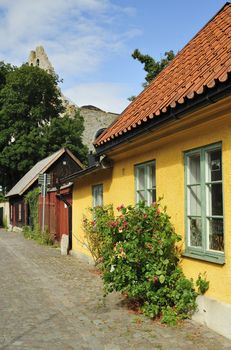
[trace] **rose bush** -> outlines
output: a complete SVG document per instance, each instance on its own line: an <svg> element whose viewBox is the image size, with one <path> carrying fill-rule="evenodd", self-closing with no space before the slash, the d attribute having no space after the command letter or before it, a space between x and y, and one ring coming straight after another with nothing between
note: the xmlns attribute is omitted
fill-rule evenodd
<svg viewBox="0 0 231 350"><path fill-rule="evenodd" d="M179 319L187 318L193 313L196 307L196 299L197 293L194 288L193 281L185 277L179 264L179 251L176 244L182 239L175 231L171 223L165 208L161 208L160 203L154 203L150 206L146 206L143 202L136 205L125 207L122 205L117 208L118 214L116 217L113 213L112 206L104 207L99 207L92 209L94 221L84 218L84 225L85 231L88 237L92 235L97 246L97 260L101 262L102 276L106 293L114 291L118 291L124 294L128 299L138 305L141 311L152 318L161 317L163 323L173 324Z"/></svg>
<svg viewBox="0 0 231 350"><path fill-rule="evenodd" d="M87 247L91 253L96 265L102 262L102 254L103 246L110 245L110 237L111 229L108 223L114 221L114 216L112 204L104 207L99 206L95 208L90 208L90 219L83 217L83 227L85 232L85 236L87 241Z"/></svg>

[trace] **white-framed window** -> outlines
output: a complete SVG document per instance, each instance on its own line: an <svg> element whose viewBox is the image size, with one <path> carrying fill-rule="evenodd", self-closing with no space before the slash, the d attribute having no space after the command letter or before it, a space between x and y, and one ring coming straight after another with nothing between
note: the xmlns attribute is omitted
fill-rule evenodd
<svg viewBox="0 0 231 350"><path fill-rule="evenodd" d="M18 221L22 221L22 205L20 202L18 205Z"/></svg>
<svg viewBox="0 0 231 350"><path fill-rule="evenodd" d="M215 144L190 151L185 153L186 185L186 251L193 255L209 260L224 263L224 229L223 206L222 159L222 149L221 144Z"/></svg>
<svg viewBox="0 0 231 350"><path fill-rule="evenodd" d="M155 165L155 161L151 161L149 162L136 165L135 166L135 180L136 200L137 204L140 201L145 201L147 205L150 205L151 203L156 201L156 186Z"/></svg>
<svg viewBox="0 0 231 350"><path fill-rule="evenodd" d="M98 185L93 185L92 188L93 206L93 207L102 206L103 206L103 184L96 184Z"/></svg>

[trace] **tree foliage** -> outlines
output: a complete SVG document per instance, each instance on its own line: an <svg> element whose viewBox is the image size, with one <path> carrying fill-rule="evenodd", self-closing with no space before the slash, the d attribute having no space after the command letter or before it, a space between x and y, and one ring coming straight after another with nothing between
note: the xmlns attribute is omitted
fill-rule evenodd
<svg viewBox="0 0 231 350"><path fill-rule="evenodd" d="M85 163L86 155L88 151L87 146L83 145L82 140L82 134L84 130L84 122L83 118L78 111L74 115L70 116L71 115L66 114L61 118L56 118L51 121L50 125L45 128L44 133L44 144L48 153L52 153L60 149L60 147L65 147L69 149L72 153L76 155L78 159Z"/></svg>
<svg viewBox="0 0 231 350"><path fill-rule="evenodd" d="M146 82L145 85L149 84L168 64L175 56L173 51L171 50L167 52L165 52L164 57L159 61L157 61L152 57L146 54L144 55L137 49L136 48L132 54L132 57L137 60L143 64L144 64L144 69L147 73L145 77Z"/></svg>
<svg viewBox="0 0 231 350"><path fill-rule="evenodd" d="M137 49L135 49L131 56L136 60L137 60L141 63L144 64L144 68L143 68L147 74L146 73L145 79L145 83L143 83L143 87L145 87L163 70L175 56L174 52L172 50L165 52L164 57L159 61L155 60L154 58L149 55L145 54L143 54ZM128 98L129 102L134 100L136 96L132 96Z"/></svg>
<svg viewBox="0 0 231 350"><path fill-rule="evenodd" d="M86 154L86 148L82 144L81 135L83 131L83 121L78 112L71 120L66 116L62 116L64 109L58 87L58 78L37 67L23 65L20 67L14 67L1 63L0 68L0 159L0 184L9 189L37 162L51 153L65 146L71 149L80 160L83 162Z"/></svg>
<svg viewBox="0 0 231 350"><path fill-rule="evenodd" d="M1 89L5 84L6 82L6 77L9 72L13 70L13 67L9 64L3 64L5 63L1 61L0 64L0 91Z"/></svg>

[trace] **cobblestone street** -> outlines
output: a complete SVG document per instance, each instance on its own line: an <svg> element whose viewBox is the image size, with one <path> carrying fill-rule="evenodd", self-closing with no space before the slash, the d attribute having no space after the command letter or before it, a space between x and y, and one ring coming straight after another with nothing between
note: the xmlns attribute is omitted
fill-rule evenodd
<svg viewBox="0 0 231 350"><path fill-rule="evenodd" d="M74 349L87 350L118 350L127 349L152 350L187 349L214 350L231 349L231 342L206 328L191 321L187 321L176 327L171 328L152 321L142 316L133 314L122 305L120 296L115 294L108 296L104 302L103 298L102 283L94 268L70 256L62 257L58 249L41 246L32 241L25 240L20 233L5 232L0 230L0 284L1 288L0 299L0 350L33 350L37 349L50 350L70 350Z"/></svg>

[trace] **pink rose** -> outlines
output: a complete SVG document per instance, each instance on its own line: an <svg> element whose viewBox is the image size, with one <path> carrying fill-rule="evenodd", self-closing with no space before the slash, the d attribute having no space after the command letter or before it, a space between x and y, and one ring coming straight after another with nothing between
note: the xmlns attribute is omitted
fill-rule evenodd
<svg viewBox="0 0 231 350"><path fill-rule="evenodd" d="M112 221L110 224L110 226L114 228L118 226L118 223L116 221Z"/></svg>
<svg viewBox="0 0 231 350"><path fill-rule="evenodd" d="M119 211L124 208L124 205L122 203L121 205L117 207L118 212Z"/></svg>
<svg viewBox="0 0 231 350"><path fill-rule="evenodd" d="M125 222L124 220L123 225L125 228L128 224L128 222L126 221Z"/></svg>
<svg viewBox="0 0 231 350"><path fill-rule="evenodd" d="M154 284L157 284L159 280L158 277L159 276L154 276L153 280Z"/></svg>

